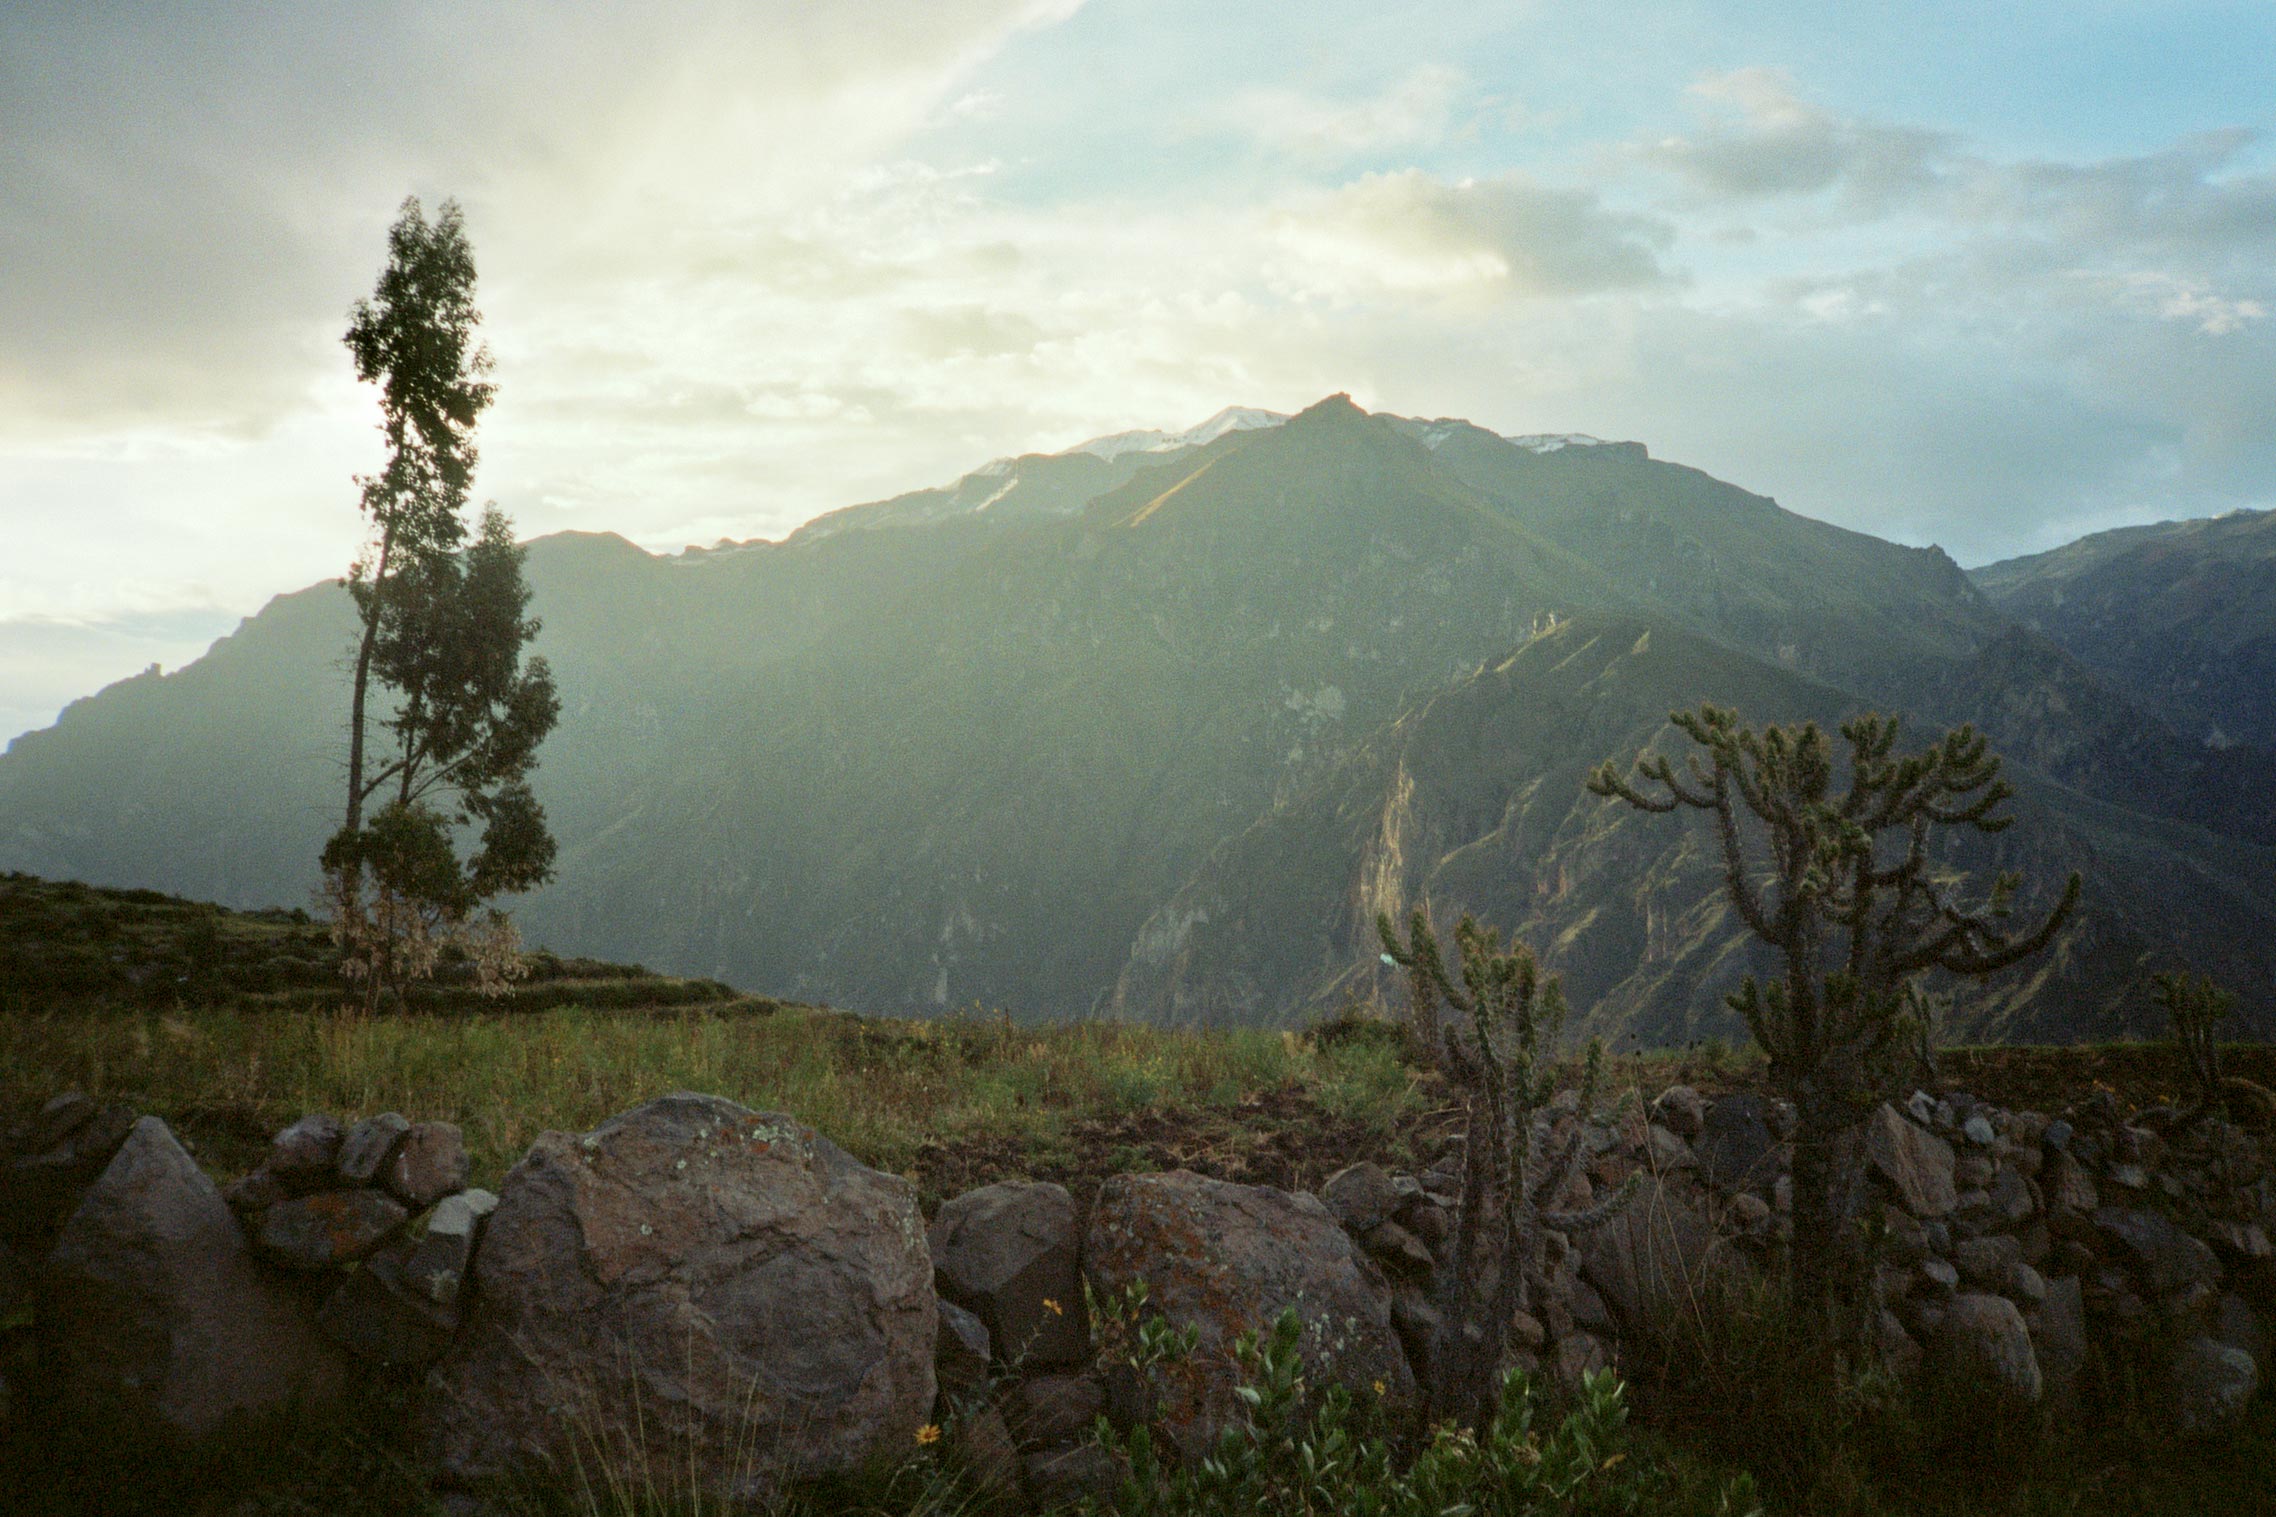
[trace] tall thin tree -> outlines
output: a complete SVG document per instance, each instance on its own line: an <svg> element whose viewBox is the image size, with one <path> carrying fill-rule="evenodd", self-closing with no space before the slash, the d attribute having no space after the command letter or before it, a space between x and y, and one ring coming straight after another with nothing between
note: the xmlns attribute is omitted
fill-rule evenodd
<svg viewBox="0 0 2276 1517"><path fill-rule="evenodd" d="M475 268L460 209L447 200L430 224L416 199L407 199L389 234L389 258L373 296L357 303L346 338L359 380L379 385L386 467L357 479L370 535L347 580L359 616L351 699L345 818L323 853L327 891L349 972L364 977L368 995L431 971L441 944L456 936L488 971L509 966L511 938L497 912L479 943L465 931L477 907L496 894L529 889L549 876L555 847L527 778L559 708L546 662L522 654L540 625L529 616L522 553L502 512L486 506L470 541L467 514L476 454L472 430L494 395L474 301ZM479 822L482 830L473 855L459 858L458 833Z"/></svg>

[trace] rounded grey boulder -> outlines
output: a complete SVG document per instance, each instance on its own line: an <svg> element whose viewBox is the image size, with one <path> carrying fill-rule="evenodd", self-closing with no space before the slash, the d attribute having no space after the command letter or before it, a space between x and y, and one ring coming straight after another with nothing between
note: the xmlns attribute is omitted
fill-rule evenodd
<svg viewBox="0 0 2276 1517"><path fill-rule="evenodd" d="M910 1449L933 1404L935 1309L932 1266L912 1185L864 1166L789 1116L755 1113L727 1100L682 1092L647 1104L583 1136L546 1132L504 1181L475 1258L473 1305L457 1344L428 1375L424 1434L443 1483L463 1490L533 1478L620 1480L669 1502L755 1505L804 1480L846 1472Z"/></svg>
<svg viewBox="0 0 2276 1517"><path fill-rule="evenodd" d="M51 1333L61 1391L74 1416L104 1419L129 1436L151 1436L180 1452L195 1451L221 1435L270 1423L296 1408L330 1400L343 1386L343 1369L298 1296L255 1264L238 1219L159 1118L142 1117L67 1221L48 1259L41 1316Z"/></svg>

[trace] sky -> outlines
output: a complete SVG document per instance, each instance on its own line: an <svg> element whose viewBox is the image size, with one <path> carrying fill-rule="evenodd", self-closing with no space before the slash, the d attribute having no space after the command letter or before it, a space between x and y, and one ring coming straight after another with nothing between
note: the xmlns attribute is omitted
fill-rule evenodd
<svg viewBox="0 0 2276 1517"><path fill-rule="evenodd" d="M2029 0L1875 5L1163 0L751 0L740 3L11 3L0 31L0 742L153 661L173 669L276 595L343 572L360 539L352 476L380 463L375 404L339 341L405 195L463 204L499 399L481 424L478 486L524 533L613 530L653 550L780 535L823 510L949 481L983 461L1134 427L1187 427L1230 403L1293 410L1340 390L1370 409L1632 440L1815 516L1982 563L2117 525L2276 505L2276 15L2263 0Z"/></svg>

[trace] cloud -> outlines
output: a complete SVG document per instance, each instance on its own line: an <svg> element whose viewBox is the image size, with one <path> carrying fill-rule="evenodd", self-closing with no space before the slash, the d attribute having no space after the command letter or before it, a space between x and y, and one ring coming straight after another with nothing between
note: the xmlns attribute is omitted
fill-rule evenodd
<svg viewBox="0 0 2276 1517"><path fill-rule="evenodd" d="M1672 240L1672 229L1658 220L1611 211L1590 191L1546 187L1521 174L1447 182L1415 169L1363 176L1329 193L1307 197L1279 215L1276 225L1298 289L1343 297L1372 291L1533 296L1567 296L1651 286L1667 279L1658 254Z"/></svg>
<svg viewBox="0 0 2276 1517"><path fill-rule="evenodd" d="M1669 135L1634 148L1640 160L1675 174L1708 197L1741 200L1813 195L1832 190L1866 206L1883 207L1933 186L1955 142L1949 134L1879 124L1839 115L1801 97L1786 73L1754 66L1705 78L1690 91L1705 108L1708 122L1693 135Z"/></svg>
<svg viewBox="0 0 2276 1517"><path fill-rule="evenodd" d="M254 432L302 397L317 367L333 361L348 304L375 276L386 222L405 191L464 199L486 273L538 284L574 277L595 258L668 271L686 228L777 219L921 128L971 71L1018 31L1064 19L1080 0L847 0L829 5L673 0L624 13L591 7L570 15L532 0L476 8L393 0L352 7L275 7L220 0L135 8L26 1L0 31L0 305L0 438L164 423Z"/></svg>
<svg viewBox="0 0 2276 1517"><path fill-rule="evenodd" d="M1354 99L1336 99L1281 85L1236 89L1225 101L1199 114L1198 125L1236 132L1273 150L1309 160L1335 163L1393 148L1408 148L1440 142L1455 128L1457 108L1471 87L1462 71L1430 63L1412 69L1377 93Z"/></svg>

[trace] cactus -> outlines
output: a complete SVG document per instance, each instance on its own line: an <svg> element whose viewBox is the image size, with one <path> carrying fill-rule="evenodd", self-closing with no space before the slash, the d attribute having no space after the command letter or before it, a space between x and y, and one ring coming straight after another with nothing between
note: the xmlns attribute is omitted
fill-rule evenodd
<svg viewBox="0 0 2276 1517"><path fill-rule="evenodd" d="M2209 976L2182 972L2157 974L2153 983L2152 997L2167 1010L2173 1042L2182 1053L2197 1089L2197 1103L2190 1116L2225 1113L2226 1093L2221 1072L2217 1031L2233 1011L2237 996L2216 984Z"/></svg>
<svg viewBox="0 0 2276 1517"><path fill-rule="evenodd" d="M2012 793L1982 737L1963 725L1917 753L1893 757L1898 721L1869 713L1847 722L1848 784L1837 785L1832 744L1816 723L1747 729L1730 710L1705 705L1669 718L1698 747L1680 770L1665 756L1640 755L1632 783L1608 760L1587 781L1591 792L1655 814L1695 808L1713 815L1723 855L1726 891L1743 923L1781 955L1785 972L1765 986L1749 975L1729 1000L1768 1055L1771 1083L1795 1105L1793 1289L1796 1309L1837 1341L1863 1341L1865 1259L1840 1218L1841 1156L1900 1068L1916 978L1929 970L1980 978L2043 950L2077 907L2081 879L2072 873L2057 905L2033 927L2009 927L2018 876L2003 873L1980 902L1963 901L1959 885L1931 865L1930 838L1946 828L1997 834L2013 822L1996 811Z"/></svg>
<svg viewBox="0 0 2276 1517"><path fill-rule="evenodd" d="M1558 1073L1547 1054L1566 1012L1558 980L1542 976L1531 950L1519 942L1504 948L1499 933L1463 916L1455 931L1462 985L1454 984L1426 907L1415 908L1403 943L1385 913L1376 921L1386 955L1409 975L1409 1034L1426 1043L1463 1102L1465 1166L1451 1258L1437 1273L1440 1321L1423 1388L1425 1422L1451 1420L1476 1429L1492 1424L1501 1390L1503 1354L1513 1317L1530 1305L1530 1284L1541 1277L1548 1232L1582 1233L1613 1219L1634 1193L1634 1181L1583 1211L1555 1210L1584 1157L1581 1120L1558 1142L1549 1103ZM1584 1062L1578 1116L1590 1114L1602 1082L1602 1046L1592 1039ZM1441 1001L1458 1016L1441 1020Z"/></svg>

